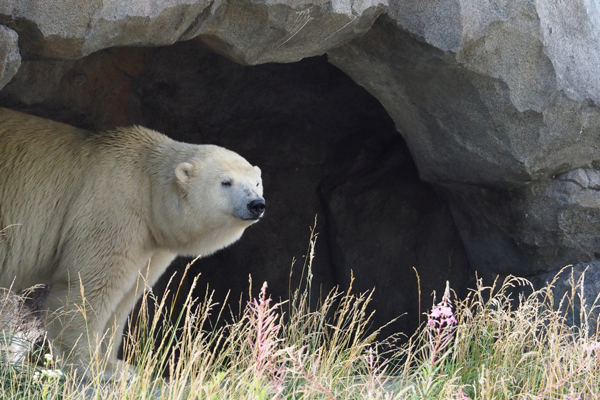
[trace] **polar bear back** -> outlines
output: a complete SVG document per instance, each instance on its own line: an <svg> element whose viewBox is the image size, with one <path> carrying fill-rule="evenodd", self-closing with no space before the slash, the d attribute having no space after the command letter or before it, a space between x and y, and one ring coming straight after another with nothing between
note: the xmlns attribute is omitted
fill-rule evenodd
<svg viewBox="0 0 600 400"><path fill-rule="evenodd" d="M137 133L149 136L142 141L132 133L118 137L118 132L99 134L59 123L0 108L0 229L4 229L0 241L0 286L7 287L13 285L16 290L49 280L56 273L57 261L74 264L83 261L76 259L78 255L85 256L66 239L76 236L87 237L93 242L93 232L86 232L87 227L117 229L111 216L116 208L129 211L120 213L120 223L133 227L143 225L141 220L127 220L130 215L144 215L143 209L148 207L149 196L140 194L149 191L148 179L142 169L127 166L143 153L142 146L156 146L170 139L148 129ZM136 193L135 201L126 191L134 188ZM111 252L119 250L99 247L97 251ZM131 232L131 236L143 239L140 232ZM128 148L119 154L119 148ZM122 141L130 142L125 146ZM97 245L106 245L105 241Z"/></svg>
<svg viewBox="0 0 600 400"><path fill-rule="evenodd" d="M67 215L68 210L85 178L85 161L90 155L84 144L89 134L86 131L62 124L33 117L24 118L23 114L0 108L0 229L5 230L0 238L0 285L6 287L14 283L16 290L29 286L37 280L46 279L53 269L53 258L57 257L53 249L59 249L59 244L55 242L62 237L61 230L66 229L64 218L56 217Z"/></svg>

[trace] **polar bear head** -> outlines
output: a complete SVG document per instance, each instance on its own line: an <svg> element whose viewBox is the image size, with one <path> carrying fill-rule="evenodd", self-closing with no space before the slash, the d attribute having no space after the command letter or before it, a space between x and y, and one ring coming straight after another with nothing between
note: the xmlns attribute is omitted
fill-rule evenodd
<svg viewBox="0 0 600 400"><path fill-rule="evenodd" d="M197 150L192 157L176 165L173 176L176 196L175 207L171 207L163 223L169 225L171 237L178 242L168 247L181 255L208 255L238 240L245 229L262 218L266 209L261 176L261 170L236 153L220 147L211 145L196 146Z"/></svg>

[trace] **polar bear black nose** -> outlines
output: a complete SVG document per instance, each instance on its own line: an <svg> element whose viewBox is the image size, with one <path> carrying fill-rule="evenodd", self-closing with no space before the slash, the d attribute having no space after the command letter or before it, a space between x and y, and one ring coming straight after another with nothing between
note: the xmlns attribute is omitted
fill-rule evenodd
<svg viewBox="0 0 600 400"><path fill-rule="evenodd" d="M264 199L257 199L248 203L248 208L253 215L257 217L255 218L260 218L264 213L266 208L266 204Z"/></svg>

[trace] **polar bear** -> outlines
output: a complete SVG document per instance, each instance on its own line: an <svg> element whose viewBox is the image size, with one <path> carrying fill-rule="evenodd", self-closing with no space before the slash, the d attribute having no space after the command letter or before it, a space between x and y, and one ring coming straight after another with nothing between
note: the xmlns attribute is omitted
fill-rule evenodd
<svg viewBox="0 0 600 400"><path fill-rule="evenodd" d="M208 255L237 241L245 229L262 218L265 212L261 171L236 153L214 145L193 145L175 141L155 131L140 127L121 128L104 133L95 133L0 107L0 277L0 285L17 291L38 284L49 284L47 330L55 345L63 356L75 356L75 367L83 371L90 357L90 347L108 359L107 375L123 367L115 355L121 341L121 332L128 316L140 294L136 287L139 276L147 277L147 284L153 285L177 255ZM116 341L110 352L104 347L111 336ZM80 311L85 307L85 317Z"/></svg>

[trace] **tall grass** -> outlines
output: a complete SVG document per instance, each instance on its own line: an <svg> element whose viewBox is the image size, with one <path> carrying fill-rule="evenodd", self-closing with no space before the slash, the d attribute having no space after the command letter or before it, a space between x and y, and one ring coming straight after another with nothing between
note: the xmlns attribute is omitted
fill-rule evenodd
<svg viewBox="0 0 600 400"><path fill-rule="evenodd" d="M334 290L317 304L310 304L311 267L315 238L313 234L304 267L304 285L293 292L288 302L277 302L269 297L267 282L249 301L241 314L228 323L213 325L214 319L221 319L227 310L214 302L208 290L202 302L187 295L182 312L177 315L178 324L168 324L175 308L165 300L146 295L125 344L124 357L136 364L136 373L129 379L104 381L100 378L101 362L89 367L98 371L98 379L80 380L65 370L50 356L44 358L44 367L26 363L0 363L0 397L26 399L388 399L590 399L600 397L600 343L588 325L592 310L581 301L581 326L567 325L564 311L582 293L575 290L566 298L554 300L552 285L528 295L516 295L515 288L527 286L527 281L512 276L491 286L478 285L464 300L453 299L450 286L426 314L427 320L415 334L402 344L396 344L393 338L376 341L376 332L368 332L370 316L366 311L371 293L354 294L351 289L345 294Z"/></svg>

